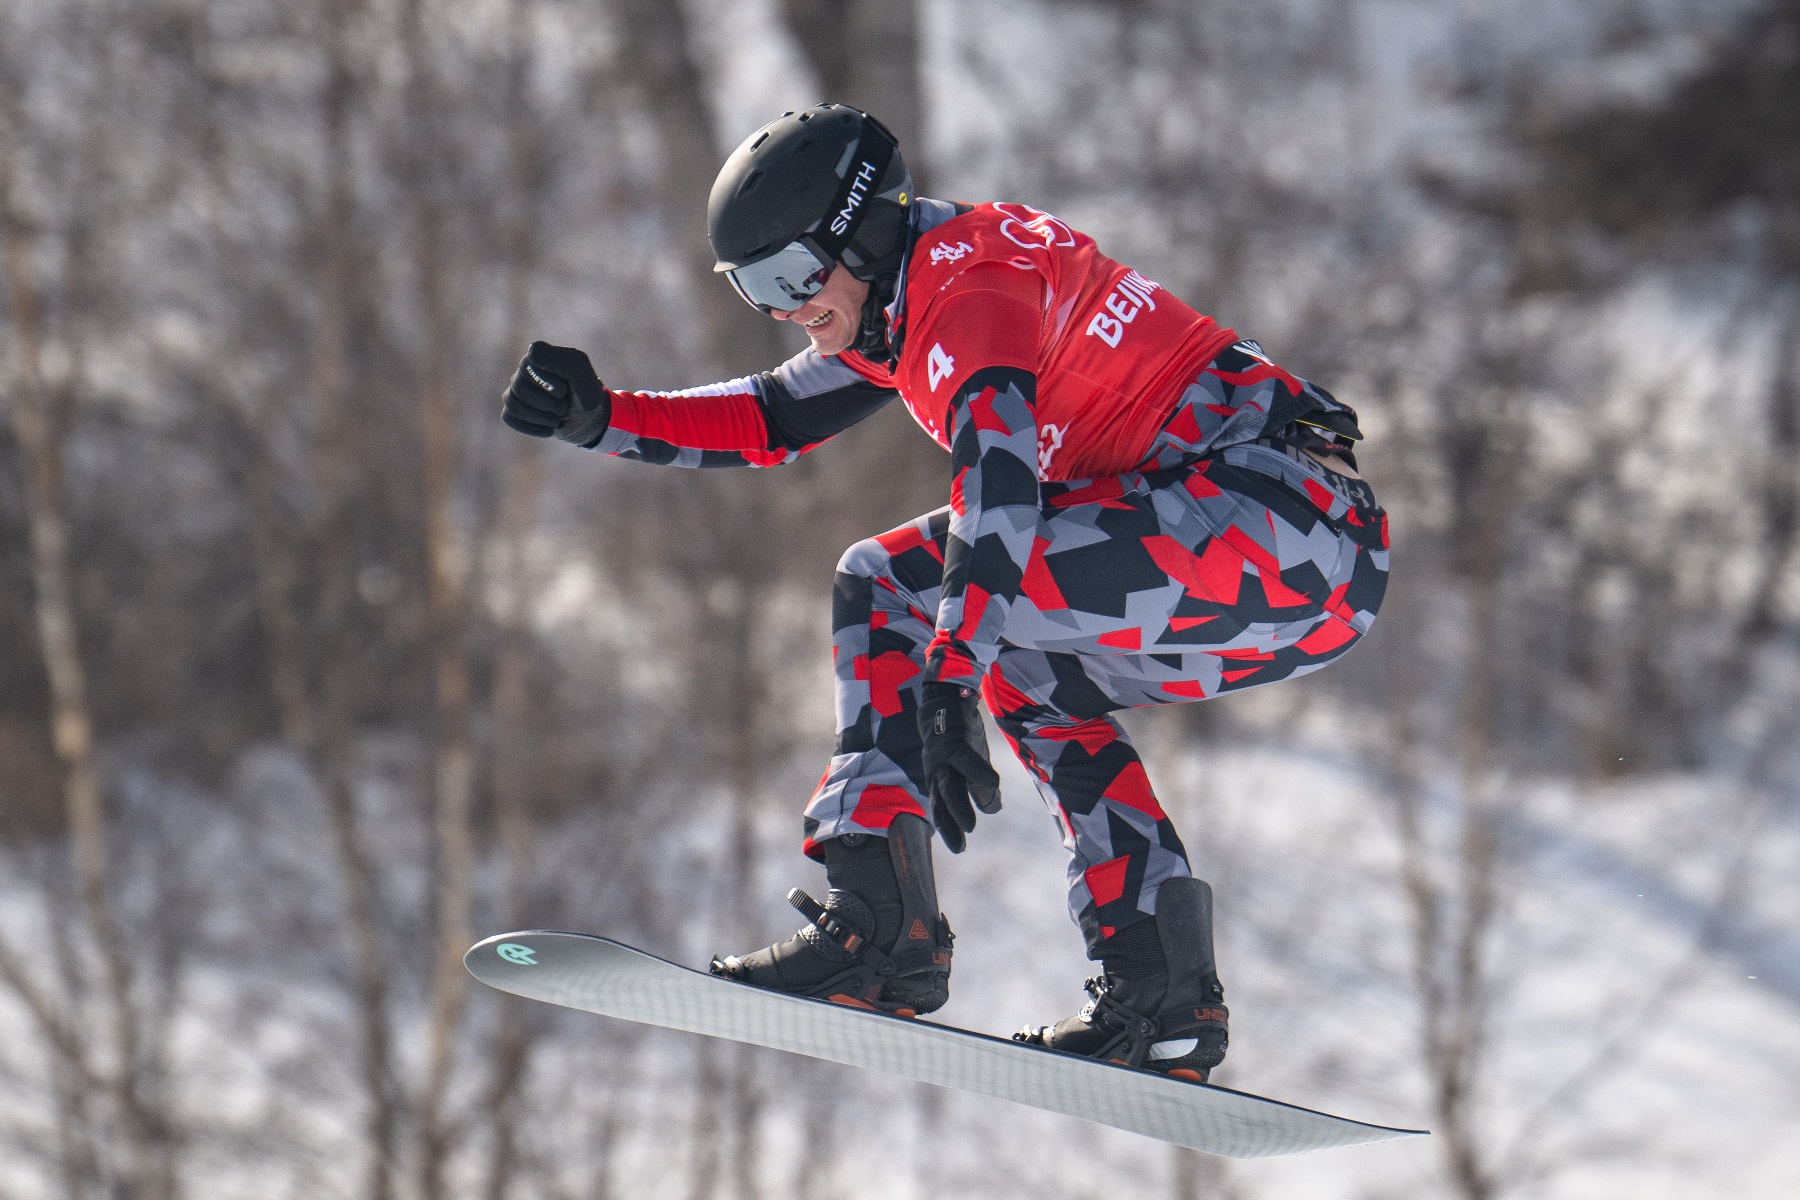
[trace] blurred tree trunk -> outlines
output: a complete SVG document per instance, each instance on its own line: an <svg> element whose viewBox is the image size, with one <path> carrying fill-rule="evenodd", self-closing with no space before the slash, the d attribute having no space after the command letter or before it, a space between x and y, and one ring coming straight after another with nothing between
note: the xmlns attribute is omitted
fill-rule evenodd
<svg viewBox="0 0 1800 1200"><path fill-rule="evenodd" d="M319 248L312 285L316 298L306 387L318 432L310 448L311 475L320 502L312 529L317 599L304 626L289 614L297 603L295 588L308 573L275 522L273 496L265 492L254 507L261 606L275 658L274 680L285 737L312 761L325 786L353 953L353 994L359 1033L357 1055L366 1108L363 1120L367 1159L362 1193L370 1200L390 1200L398 1146L401 1105L393 1070L396 1051L388 1006L391 985L381 943L374 881L354 798L356 659L348 633L357 595L351 520L358 501L358 414L352 409L350 356L362 257L353 187L353 117L366 95L353 58L352 37L364 10L360 0L324 0L315 28L323 69L319 101L322 201L313 214L308 240ZM321 673L316 695L307 680L309 663Z"/></svg>
<svg viewBox="0 0 1800 1200"><path fill-rule="evenodd" d="M422 0L405 0L399 11L398 37L406 62L403 139L396 147L398 176L404 183L412 229L413 303L421 332L411 370L418 382L423 456L423 498L430 650L434 664L436 718L433 733L432 809L436 856L434 920L436 947L430 981L425 1074L419 1099L418 1175L420 1200L441 1200L450 1137L445 1114L468 979L460 958L471 942L470 907L474 852L472 822L474 757L472 743L463 554L455 524L462 418L446 372L456 344L449 289L448 220L444 198L452 182L455 148L439 126L442 98Z"/></svg>
<svg viewBox="0 0 1800 1200"><path fill-rule="evenodd" d="M501 927L511 929L525 926L536 830L530 814L532 739L530 723L530 686L534 643L529 599L540 593L541 573L530 546L538 524L545 447L534 438L507 438L497 533L502 573L497 582L502 604L494 619L498 629L492 698L494 738L491 796L502 857ZM535 56L525 0L510 0L504 24L509 36L502 98L509 186L504 196L500 240L505 258L505 347L520 351L528 342L531 317L530 283L537 264L547 166L542 138L525 93ZM507 996L499 998L500 1016L492 1052L491 1074L484 1105L493 1140L483 1192L487 1200L507 1200L518 1161L519 1102L532 1044L524 1000Z"/></svg>
<svg viewBox="0 0 1800 1200"><path fill-rule="evenodd" d="M786 28L820 82L820 100L851 104L875 115L896 135L918 194L933 195L932 167L925 152L927 106L921 85L923 44L919 0L781 0ZM943 505L950 485L947 457L928 437L924 438L898 403L841 436L829 459L809 465L820 477L814 485L839 494L839 502L816 512L815 526L848 541L881 531L925 509ZM877 495L853 482L880 477L888 485Z"/></svg>
<svg viewBox="0 0 1800 1200"><path fill-rule="evenodd" d="M100 1031L65 1027L53 1011L39 1013L62 1031L64 1064L111 1099L117 1152L101 1156L119 1194L132 1200L166 1200L174 1190L171 1132L144 1098L144 1024L134 1002L133 972L110 892L108 833L86 667L82 658L71 556L71 526L63 475L64 446L72 398L67 389L49 387L44 373L46 296L33 262L34 226L22 202L26 117L20 96L9 83L0 90L0 248L19 372L10 410L23 478L35 622L49 694L52 743L62 770L63 799L82 912L101 966L102 988ZM66 199L65 280L71 304L79 309L78 284L93 269L94 241L81 232L94 198L78 194ZM104 83L71 148L88 176L102 178L108 151L103 132L112 116ZM104 77L104 48L93 26L77 25L75 52ZM6 972L16 989L25 982L16 953L6 950ZM77 1045L93 1042L95 1033L103 1040L102 1069ZM75 362L81 362L82 343L74 333L68 335ZM68 1012L81 1012L70 994Z"/></svg>
<svg viewBox="0 0 1800 1200"><path fill-rule="evenodd" d="M775 323L743 303L712 271L713 259L705 234L705 204L723 156L711 121L705 82L691 48L690 33L682 5L661 0L616 0L614 20L623 43L617 61L619 75L634 97L633 112L653 125L663 158L659 208L670 218L679 258L702 334L701 343L709 361L692 365L719 378L766 369L785 357Z"/></svg>
<svg viewBox="0 0 1800 1200"><path fill-rule="evenodd" d="M1733 665L1734 682L1742 683L1754 659L1782 628L1783 580L1790 578L1796 554L1800 552L1800 311L1790 302L1776 332L1773 369L1765 402L1768 456L1754 498L1760 509L1760 545L1753 559L1757 575L1747 590L1751 603Z"/></svg>
<svg viewBox="0 0 1800 1200"><path fill-rule="evenodd" d="M507 455L500 537L504 548L504 576L497 582L506 601L496 616L499 629L492 700L495 735L492 800L502 859L501 928L514 929L528 925L528 896L537 833L530 812L530 686L533 643L527 598L537 593L540 574L529 552L542 485L542 446L518 437ZM491 1053L491 1077L483 1105L494 1139L483 1193L487 1200L506 1200L518 1155L518 1100L529 1061L531 1042L525 1001L507 995L498 999L500 1018Z"/></svg>
<svg viewBox="0 0 1800 1200"><path fill-rule="evenodd" d="M897 136L919 193L931 193L923 152L926 111L921 85L919 0L782 0L781 8L789 30L815 72L821 88L820 100L849 104L873 114Z"/></svg>
<svg viewBox="0 0 1800 1200"><path fill-rule="evenodd" d="M1501 666L1513 648L1503 611L1507 567L1513 560L1515 501L1527 434L1520 421L1519 384L1510 354L1484 358L1484 373L1445 403L1445 430L1427 436L1447 447L1449 473L1453 481L1442 587L1454 588L1465 604L1458 704L1445 757L1456 766L1457 801L1445 813L1430 802L1430 732L1426 707L1437 703L1418 647L1389 643L1403 685L1391 690L1391 741L1384 769L1400 844L1402 888L1410 924L1412 989L1419 1008L1421 1049L1431 1094L1433 1125L1456 1194L1470 1200L1488 1200L1500 1190L1476 1106L1489 1063L1486 1031L1497 985L1487 959L1508 867L1500 827L1502 803L1495 739L1507 680Z"/></svg>
<svg viewBox="0 0 1800 1200"><path fill-rule="evenodd" d="M916 1200L934 1200L944 1189L941 1166L941 1141L946 1133L944 1125L945 1089L928 1084L918 1083L910 1088L916 1132L911 1158L912 1190Z"/></svg>
<svg viewBox="0 0 1800 1200"><path fill-rule="evenodd" d="M720 1064L731 1047L710 1039L695 1039L694 1106L686 1132L689 1143L686 1190L687 1200L707 1200L721 1191L731 1170L725 1139L721 1130L723 1116L718 1099L720 1092L733 1086Z"/></svg>
<svg viewBox="0 0 1800 1200"><path fill-rule="evenodd" d="M763 576L778 568L761 549L777 532L756 481L724 471L693 473L667 484L689 493L684 508L696 519L679 524L692 570L682 572L703 597L719 586L736 607L708 618L726 617L727 636L698 638L698 645L726 659L701 657L689 662L717 742L715 752L731 788L731 824L725 869L727 919L719 928L724 936L738 937L747 906L750 863L744 848L753 845L756 790L769 761L751 721L767 702L766 679L742 660L758 639L754 598L761 593ZM767 368L785 357L775 323L743 303L714 274L703 218L706 198L723 156L710 120L707 93L681 5L648 0L621 0L616 17L624 44L619 63L643 113L655 124L665 156L659 206L673 215L679 253L706 360L694 365L718 378ZM728 1124L733 1152L727 1177L741 1198L757 1194L753 1169L759 1109L751 1057L706 1044L697 1078L696 1148L689 1191L698 1198L719 1184L709 1130ZM722 1096L729 1111L715 1112ZM688 507L701 496L711 501Z"/></svg>
<svg viewBox="0 0 1800 1200"><path fill-rule="evenodd" d="M1171 1152L1172 1200L1232 1200L1238 1193L1230 1184L1226 1160L1182 1147L1173 1147Z"/></svg>
<svg viewBox="0 0 1800 1200"><path fill-rule="evenodd" d="M753 884L758 856L756 825L765 776L774 763L771 733L758 718L771 699L762 650L767 640L768 595L755 563L757 546L751 542L732 547L712 545L713 555L688 560L687 579L703 595L707 630L697 641L701 651L690 667L701 710L700 732L713 742L713 758L726 784L727 840L715 901L721 908L708 923L713 936L732 948L749 949L755 936ZM754 1051L748 1047L705 1040L696 1045L699 1063L695 1121L696 1154L690 1168L689 1195L696 1199L724 1192L741 1200L752 1200L759 1195L761 1094Z"/></svg>
<svg viewBox="0 0 1800 1200"><path fill-rule="evenodd" d="M725 677L720 693L726 724L726 770L732 814L724 921L718 925L731 946L750 947L756 931L748 915L756 909L753 892L758 854L755 819L763 791L763 779L774 762L758 718L769 702L768 678L757 651L766 642L767 595L752 565L736 562L738 586L731 589L720 622L719 654ZM730 1081L731 1175L737 1200L754 1200L759 1194L760 1147L758 1133L762 1107L754 1050L746 1045L732 1045Z"/></svg>
<svg viewBox="0 0 1800 1200"><path fill-rule="evenodd" d="M1439 949L1448 955L1447 973L1430 992L1434 1002L1428 1014L1427 1064L1432 1073L1439 1124L1455 1184L1467 1200L1489 1200L1498 1186L1486 1162L1475 1104L1480 1074L1485 1062L1487 1024L1494 996L1486 955L1495 921L1503 854L1499 830L1500 780L1496 778L1495 732L1500 716L1501 675L1498 664L1506 636L1501 617L1503 574L1509 551L1516 450L1522 431L1507 429L1504 415L1511 405L1500 404L1499 435L1484 445L1475 494L1482 498L1473 522L1468 596L1470 601L1468 659L1459 729L1461 807L1459 857L1455 861L1454 918L1446 922L1440 898L1436 914L1415 913L1421 930L1431 927L1449 943Z"/></svg>

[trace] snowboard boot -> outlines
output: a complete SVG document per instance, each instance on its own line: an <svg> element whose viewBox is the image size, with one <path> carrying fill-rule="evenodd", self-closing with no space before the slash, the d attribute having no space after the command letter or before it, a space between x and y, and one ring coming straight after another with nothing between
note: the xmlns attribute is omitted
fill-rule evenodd
<svg viewBox="0 0 1800 1200"><path fill-rule="evenodd" d="M822 843L830 890L823 906L797 887L787 898L810 922L789 940L740 956L714 957L711 972L768 989L909 1016L935 1011L947 1001L953 937L947 921L938 910L930 852L931 826L921 817L905 813L894 818L887 839L864 834L844 835Z"/></svg>
<svg viewBox="0 0 1800 1200"><path fill-rule="evenodd" d="M1136 922L1102 944L1104 973L1084 984L1091 998L1079 1013L1052 1026L1026 1028L1013 1035L1017 1041L1158 1072L1204 1084L1224 1057L1228 1043L1228 1014L1216 972L1212 941L1212 899L1210 885L1192 877L1165 880L1158 889L1156 916Z"/></svg>

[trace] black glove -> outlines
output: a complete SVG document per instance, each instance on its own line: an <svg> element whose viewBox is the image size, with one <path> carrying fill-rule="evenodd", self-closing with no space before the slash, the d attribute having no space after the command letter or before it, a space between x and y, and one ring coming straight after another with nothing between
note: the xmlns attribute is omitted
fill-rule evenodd
<svg viewBox="0 0 1800 1200"><path fill-rule="evenodd" d="M999 776L989 763L985 734L975 693L952 682L925 683L917 718L923 742L923 767L932 818L948 850L960 854L966 846L966 834L976 827L975 807L990 815L1000 810Z"/></svg>
<svg viewBox="0 0 1800 1200"><path fill-rule="evenodd" d="M606 431L610 418L610 399L584 351L533 341L503 396L502 420L510 427L529 436L557 438L584 447L592 447Z"/></svg>

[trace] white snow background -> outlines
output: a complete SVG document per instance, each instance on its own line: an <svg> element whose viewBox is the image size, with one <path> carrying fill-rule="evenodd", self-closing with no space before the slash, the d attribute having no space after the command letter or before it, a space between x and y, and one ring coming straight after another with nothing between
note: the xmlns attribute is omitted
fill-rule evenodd
<svg viewBox="0 0 1800 1200"><path fill-rule="evenodd" d="M1800 961L1792 928L1800 829L1760 822L1728 857L1684 854L1722 821L1746 820L1740 805L1705 778L1674 777L1630 784L1629 795L1577 794L1553 782L1521 790L1514 813L1522 860L1509 886L1494 959L1509 978L1494 1015L1495 1069L1483 1082L1482 1125L1546 1167L1532 1197L1781 1197L1800 1193L1800 1165L1790 1135L1800 1120ZM1252 747L1159 759L1162 790L1217 898L1219 957L1232 1014L1233 1047L1217 1083L1355 1118L1410 1127L1428 1123L1391 827L1355 765L1323 755ZM820 1192L881 1197L1159 1194L1185 1152L1059 1115L755 1050L755 1086L767 1098L758 1171L765 1195L786 1195L809 1172ZM346 1194L354 1186L353 1086L340 1055L319 1053L346 1028L336 990L295 987L296 971L243 972L215 963L190 978L176 1051L175 1109L220 1146L192 1194L216 1198ZM1063 909L1063 857L1054 828L1021 769L1004 761L1005 810L982 820L964 856L937 855L942 902L958 933L952 1002L930 1019L998 1034L1072 1012L1091 966ZM684 1186L690 1079L699 1057L736 1053L722 1043L545 1009L555 1028L535 1055L530 1090L564 1096L528 1134L575 1186L592 1178L597 1147L607 1144L620 1194L672 1195ZM1205 1196L1340 1198L1438 1194L1436 1147L1421 1140L1251 1163L1198 1158ZM175 806L198 837L251 838L265 848L308 837L305 796L280 787L281 762L268 759L243 782L264 798L258 830L237 828L202 797L158 797L163 820ZM797 923L778 895L796 883L822 895L822 873L795 855L791 820L764 820L756 924L772 939ZM42 1069L21 1012L0 1006L1 1100L14 1130L30 1130L36 1105L16 1085ZM708 893L680 865L715 853L715 821L690 825L657 853L669 864L664 903L695 903ZM273 1127L313 1152L277 1163L241 1157L241 1140ZM1563 1097L1571 1076L1619 1032L1622 1052L1594 1089ZM696 912L679 944L654 947L697 966L721 947ZM612 933L604 878L587 878L575 925ZM192 936L232 941L233 897L215 893ZM47 1196L25 1159L0 1160L0 1195ZM808 1149L820 1138L878 1143L880 1163ZM14 893L3 901L9 929L31 930L42 914ZM1705 918L1726 886L1736 893L1709 930ZM1637 1010L1664 988L1669 996L1640 1024ZM387 880L401 887L424 876L398 869ZM568 830L570 847L590 842L591 831Z"/></svg>

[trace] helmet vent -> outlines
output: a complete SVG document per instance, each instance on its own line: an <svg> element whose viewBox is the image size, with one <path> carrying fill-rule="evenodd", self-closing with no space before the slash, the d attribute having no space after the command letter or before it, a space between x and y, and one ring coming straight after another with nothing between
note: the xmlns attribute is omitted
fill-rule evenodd
<svg viewBox="0 0 1800 1200"><path fill-rule="evenodd" d="M797 155L803 152L811 146L816 140L814 137L806 137L799 142L796 146L794 152Z"/></svg>
<svg viewBox="0 0 1800 1200"><path fill-rule="evenodd" d="M750 148L753 151L767 141L770 135L768 131L761 133L752 144Z"/></svg>
<svg viewBox="0 0 1800 1200"><path fill-rule="evenodd" d="M747 177L739 189L738 194L745 195L752 191L757 186L764 175L763 171L757 170Z"/></svg>
<svg viewBox="0 0 1800 1200"><path fill-rule="evenodd" d="M800 123L804 123L810 120L814 114L809 111L799 115L798 120Z"/></svg>

